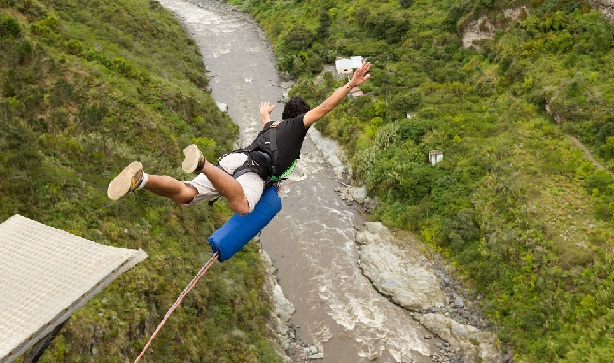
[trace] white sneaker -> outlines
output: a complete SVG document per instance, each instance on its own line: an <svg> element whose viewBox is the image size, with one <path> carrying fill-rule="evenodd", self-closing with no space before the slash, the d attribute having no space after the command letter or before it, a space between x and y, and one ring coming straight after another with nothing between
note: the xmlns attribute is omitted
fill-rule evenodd
<svg viewBox="0 0 614 363"><path fill-rule="evenodd" d="M136 190L140 185L143 179L143 167L141 163L137 161L135 161L130 164L109 183L107 194L111 200L117 200L127 194L128 192Z"/></svg>

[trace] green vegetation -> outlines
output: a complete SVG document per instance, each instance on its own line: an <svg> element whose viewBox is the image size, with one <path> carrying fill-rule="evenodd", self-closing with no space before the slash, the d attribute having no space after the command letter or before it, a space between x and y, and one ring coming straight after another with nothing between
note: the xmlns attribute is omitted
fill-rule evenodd
<svg viewBox="0 0 614 363"><path fill-rule="evenodd" d="M217 107L206 90L208 85L198 48L171 14L153 0L0 0L0 220L19 214L99 243L120 247L144 249L150 257L123 275L73 316L43 357L43 362L126 362L134 359L177 296L211 254L206 238L227 219L230 210L222 205L184 208L146 193L131 194L119 202L111 202L106 195L107 182L133 159L141 160L149 172L187 178L179 169L183 146L196 141L210 157L229 151L238 129ZM275 362L280 360L271 343L267 326L271 306L263 289L264 273L256 245L251 244L230 261L215 265L187 297L154 341L145 361L170 362Z"/></svg>
<svg viewBox="0 0 614 363"><path fill-rule="evenodd" d="M424 241L449 257L484 298L484 308L498 328L499 337L520 362L614 362L614 178L614 104L614 26L584 1L560 0L494 1L490 0L396 1L284 0L230 0L254 15L272 39L279 67L299 78L293 92L317 103L345 80L337 80L329 73L320 74L323 65L343 56L363 55L372 63L372 79L362 88L369 96L345 102L317 125L319 129L343 143L357 179L382 201L374 217L394 227L413 230L421 235ZM479 50L463 49L462 34L465 26L483 15L499 28L492 40L482 40ZM587 160L567 134L581 140L604 170ZM444 150L445 159L433 167L426 156L431 149ZM506 19L502 10L526 6L529 11L519 11L517 20Z"/></svg>

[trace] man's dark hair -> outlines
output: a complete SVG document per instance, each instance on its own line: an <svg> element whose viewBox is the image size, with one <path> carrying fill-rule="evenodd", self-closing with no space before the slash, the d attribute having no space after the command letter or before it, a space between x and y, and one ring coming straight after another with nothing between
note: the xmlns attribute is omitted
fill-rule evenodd
<svg viewBox="0 0 614 363"><path fill-rule="evenodd" d="M282 119L287 119L296 117L300 115L309 111L310 107L308 103L301 97L292 97L286 104L282 113Z"/></svg>

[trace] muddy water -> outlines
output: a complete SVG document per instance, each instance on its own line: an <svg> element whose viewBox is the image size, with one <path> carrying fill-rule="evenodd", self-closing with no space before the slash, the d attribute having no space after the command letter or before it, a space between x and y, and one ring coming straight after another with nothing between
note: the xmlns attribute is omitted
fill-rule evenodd
<svg viewBox="0 0 614 363"><path fill-rule="evenodd" d="M278 269L278 276L285 295L297 308L291 322L299 326L297 338L307 344L316 346L324 354L323 363L388 362L430 362L434 340L423 340L429 333L405 311L377 293L360 271L357 263L358 255L354 242L355 226L362 221L354 208L345 204L333 190L339 186L332 169L308 138L305 143L299 165L289 180L282 186L283 210L262 233L262 244ZM228 105L228 113L239 126L242 136L238 143L242 146L247 145L260 129L258 105L261 101L277 102L282 99L284 90L275 69L272 51L265 35L249 16L215 0L201 0L190 2L179 0L159 0L162 5L176 13L199 45L211 80L212 94L216 101ZM279 102L273 114L273 119L280 118L283 105Z"/></svg>

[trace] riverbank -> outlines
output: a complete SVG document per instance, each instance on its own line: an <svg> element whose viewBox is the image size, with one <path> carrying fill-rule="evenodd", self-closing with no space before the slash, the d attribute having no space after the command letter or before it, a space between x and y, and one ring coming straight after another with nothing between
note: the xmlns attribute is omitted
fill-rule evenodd
<svg viewBox="0 0 614 363"><path fill-rule="evenodd" d="M480 307L481 296L474 296L461 280L454 274L449 262L426 246L422 245L414 236L407 232L395 236L379 222L366 222L357 227L356 242L360 251L358 263L364 275L369 278L375 289L396 304L411 312L411 316L427 328L432 333L446 342L437 344L438 352L432 356L433 362L477 362L508 363L513 362L512 351L500 352L495 333L496 329L481 312ZM309 135L316 146L330 163L343 186L335 189L339 197L349 205L355 205L367 214L378 202L368 197L364 186L354 187L344 183L341 177L349 174L343 163L344 158L342 150L334 141L323 136L315 130L310 130Z"/></svg>

